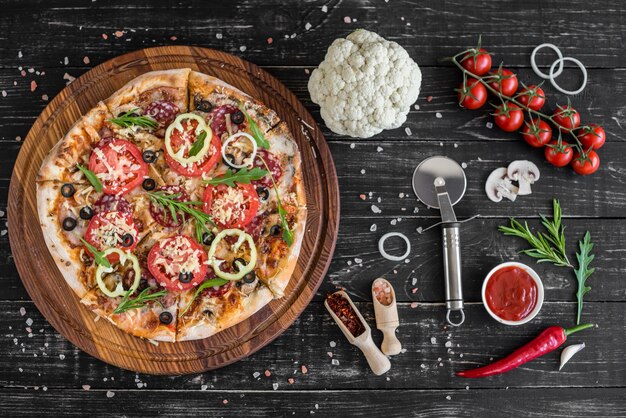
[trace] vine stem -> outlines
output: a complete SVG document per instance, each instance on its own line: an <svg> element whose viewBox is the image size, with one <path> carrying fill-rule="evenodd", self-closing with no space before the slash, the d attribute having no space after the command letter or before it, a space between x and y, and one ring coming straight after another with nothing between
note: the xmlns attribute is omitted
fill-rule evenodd
<svg viewBox="0 0 626 418"><path fill-rule="evenodd" d="M492 75L485 77L476 75L468 71L459 63L458 58L474 51L475 49L471 48L457 54L452 57L444 59L446 61L450 61L454 63L456 67L460 69L464 76L464 83L468 76L477 80L487 88L490 92L499 97L502 102L507 101L517 105L522 109L525 109L529 114L533 114L545 120L549 120L559 131L567 131L577 143L573 145L577 148L580 155L585 155L584 149L582 144L574 132L576 129L580 129L580 127L571 129L563 127L554 121L554 116L547 115L522 104L514 98L505 95L493 88L484 80L496 77ZM558 142L561 143L561 138L559 137Z"/></svg>

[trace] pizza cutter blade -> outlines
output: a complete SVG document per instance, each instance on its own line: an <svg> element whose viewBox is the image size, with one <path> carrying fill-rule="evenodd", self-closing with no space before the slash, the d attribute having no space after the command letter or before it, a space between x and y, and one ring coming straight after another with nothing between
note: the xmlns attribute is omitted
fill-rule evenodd
<svg viewBox="0 0 626 418"><path fill-rule="evenodd" d="M414 171L412 183L414 192L419 200L429 207L440 209L441 214L442 242L444 266L445 290L447 313L446 318L448 323L453 326L460 326L465 321L462 287L460 242L460 225L453 210L453 206L460 201L465 192L467 183L464 171L456 161L444 156L433 156L422 161ZM460 317L458 321L452 321L451 316L452 311L459 311Z"/></svg>

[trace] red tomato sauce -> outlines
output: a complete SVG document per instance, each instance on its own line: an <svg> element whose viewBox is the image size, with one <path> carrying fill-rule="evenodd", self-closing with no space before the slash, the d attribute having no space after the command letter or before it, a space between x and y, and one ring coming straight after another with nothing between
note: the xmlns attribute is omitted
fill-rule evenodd
<svg viewBox="0 0 626 418"><path fill-rule="evenodd" d="M511 266L498 269L490 278L487 284L485 293L487 305L493 313L504 320L517 321L524 319L531 313L537 304L538 290L537 286L531 275L522 268Z"/></svg>

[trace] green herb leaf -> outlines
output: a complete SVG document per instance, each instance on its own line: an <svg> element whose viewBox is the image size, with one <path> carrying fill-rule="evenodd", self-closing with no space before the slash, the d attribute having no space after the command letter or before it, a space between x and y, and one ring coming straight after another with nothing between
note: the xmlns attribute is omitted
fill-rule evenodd
<svg viewBox="0 0 626 418"><path fill-rule="evenodd" d="M281 221L281 226L283 230L283 239L290 247L293 243L293 234L289 227L286 217L287 213L284 209L279 195L278 189L273 176L266 162L263 158L259 156L260 159L263 163L271 177L277 200L277 208Z"/></svg>
<svg viewBox="0 0 626 418"><path fill-rule="evenodd" d="M590 253L595 245L591 243L591 236L588 230L584 236L583 240L579 241L579 251L576 255L578 262L578 268L574 269L577 278L578 288L576 295L577 301L577 325L580 323L583 305L583 296L590 291L591 287L586 285L586 280L592 275L596 268L590 268L590 263L594 260L595 256Z"/></svg>
<svg viewBox="0 0 626 418"><path fill-rule="evenodd" d="M143 289L136 298L130 299L131 290L128 290L120 303L114 311L114 314L119 314L127 311L131 309L136 309L144 307L148 302L157 300L163 297L168 293L165 289L154 293L148 293L153 290L157 287Z"/></svg>
<svg viewBox="0 0 626 418"><path fill-rule="evenodd" d="M265 137L262 131L258 125L250 116L247 112L242 104L240 104L239 108L245 116L249 127L253 137L254 137L256 142L259 147L266 149L270 149L270 144Z"/></svg>
<svg viewBox="0 0 626 418"><path fill-rule="evenodd" d="M109 119L109 121L123 128L128 128L134 126L138 126L143 127L149 129L157 129L160 124L149 116L139 116L135 113L140 109L135 108L120 115L116 118Z"/></svg>
<svg viewBox="0 0 626 418"><path fill-rule="evenodd" d="M155 192L148 192L149 199L157 205L170 212L173 220L177 223L177 214L189 214L196 222L196 238L199 243L202 243L202 234L197 232L200 230L210 232L206 226L207 223L216 226L210 215L196 208L196 206L201 206L205 203L198 201L179 201L175 199L180 198L180 193L170 194L165 191L159 191Z"/></svg>
<svg viewBox="0 0 626 418"><path fill-rule="evenodd" d="M216 279L211 279L204 282L198 287L192 299L182 312L178 315L181 317L186 313L193 303L201 291L210 287L221 286L227 283L229 281L224 279L218 278L214 278Z"/></svg>
<svg viewBox="0 0 626 418"><path fill-rule="evenodd" d="M80 164L77 163L76 166L85 176L87 179L98 193L101 193L103 188L102 184L99 178L98 178L94 172L85 167Z"/></svg>
<svg viewBox="0 0 626 418"><path fill-rule="evenodd" d="M104 254L104 253L98 250L81 237L80 240L91 253L93 254L96 264L109 268L111 267L111 265L109 261Z"/></svg>
<svg viewBox="0 0 626 418"><path fill-rule="evenodd" d="M210 180L205 180L205 183L213 185L221 184L225 184L230 187L234 187L236 186L235 182L239 183L250 184L251 181L260 179L267 175L268 171L255 167L250 170L247 169L247 167L242 167L239 171L235 172L228 170L220 177L214 178Z"/></svg>
<svg viewBox="0 0 626 418"><path fill-rule="evenodd" d="M532 248L523 250L522 253L537 259L539 263L544 262L550 262L558 266L569 267L573 267L570 262L566 254L565 243L564 228L561 223L561 208L558 200L554 199L553 204L554 214L552 222L543 215L540 215L543 225L547 231L547 236L541 232L534 235L525 221L524 225L513 218L510 219L510 227L504 226L499 226L498 230L506 235L519 237L527 241Z"/></svg>
<svg viewBox="0 0 626 418"><path fill-rule="evenodd" d="M204 146L204 142L207 135L206 131L202 131L198 136L192 145L188 153L188 156L191 157L196 156Z"/></svg>

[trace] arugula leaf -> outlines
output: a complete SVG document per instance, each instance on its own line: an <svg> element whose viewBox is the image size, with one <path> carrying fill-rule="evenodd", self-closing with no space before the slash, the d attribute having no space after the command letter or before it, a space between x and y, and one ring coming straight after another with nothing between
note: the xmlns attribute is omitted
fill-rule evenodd
<svg viewBox="0 0 626 418"><path fill-rule="evenodd" d="M76 166L85 176L87 179L98 193L101 193L103 188L102 184L99 178L98 178L94 172L85 167L80 164L77 163Z"/></svg>
<svg viewBox="0 0 626 418"><path fill-rule="evenodd" d="M104 254L104 253L98 250L81 237L80 240L91 253L93 254L96 264L109 268L111 267L111 265L109 261Z"/></svg>
<svg viewBox="0 0 626 418"><path fill-rule="evenodd" d="M186 213L196 220L196 238L199 243L202 244L202 232L210 232L206 226L207 223L216 226L210 215L194 207L203 205L203 202L197 201L180 201L176 200L180 195L180 193L170 194L164 191L159 191L155 192L148 192L149 199L154 203L164 209L164 211L169 211L174 221L177 222L177 213Z"/></svg>
<svg viewBox="0 0 626 418"><path fill-rule="evenodd" d="M128 128L134 126L138 126L150 129L155 129L159 127L159 123L150 117L146 116L139 116L136 112L140 109L135 108L120 115L116 118L109 119L109 121L123 128Z"/></svg>
<svg viewBox="0 0 626 418"><path fill-rule="evenodd" d="M577 301L577 325L580 323L583 305L583 297L591 290L591 286L586 286L586 280L592 275L596 268L590 268L590 263L594 260L595 256L590 253L595 245L591 243L591 236L588 230L584 236L583 240L579 241L579 251L576 255L578 261L579 267L574 270L577 278L578 288L576 295Z"/></svg>
<svg viewBox="0 0 626 418"><path fill-rule="evenodd" d="M251 181L260 179L267 175L268 171L255 167L250 170L247 169L247 167L242 167L239 171L235 172L228 170L225 172L223 176L208 180L203 181L207 184L215 185L220 184L225 184L231 187L236 187L235 182L239 183L250 184Z"/></svg>
<svg viewBox="0 0 626 418"><path fill-rule="evenodd" d="M131 289L127 291L122 300L118 306L114 311L114 314L119 314L127 311L131 309L137 309L143 307L150 301L158 300L169 293L165 289L154 293L147 293L150 291L157 288L147 288L139 293L137 297L133 299L129 299L131 293Z"/></svg>
<svg viewBox="0 0 626 418"><path fill-rule="evenodd" d="M258 125L250 116L247 112L242 104L240 104L239 108L245 116L251 132L258 146L266 149L270 149L270 144L265 137L262 131Z"/></svg>
<svg viewBox="0 0 626 418"><path fill-rule="evenodd" d="M200 293L203 290L210 287L221 286L227 283L229 280L219 278L215 278L206 281L201 284L197 289L193 297L189 303L185 308L179 315L180 318L186 313L193 303L194 301Z"/></svg>
<svg viewBox="0 0 626 418"><path fill-rule="evenodd" d="M282 206L279 198L277 198L279 215L281 219L281 224L283 231L283 238L289 247L293 244L293 234L288 225L286 218L287 213Z"/></svg>
<svg viewBox="0 0 626 418"><path fill-rule="evenodd" d="M188 156L191 157L196 156L204 146L204 142L207 135L206 131L202 131L198 136L192 145L188 153Z"/></svg>

